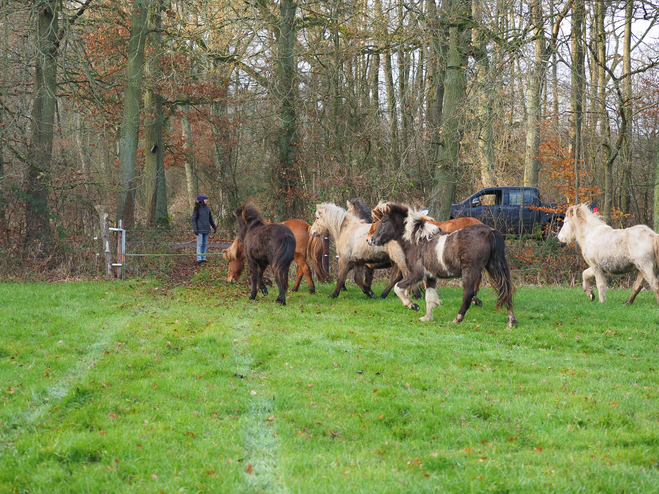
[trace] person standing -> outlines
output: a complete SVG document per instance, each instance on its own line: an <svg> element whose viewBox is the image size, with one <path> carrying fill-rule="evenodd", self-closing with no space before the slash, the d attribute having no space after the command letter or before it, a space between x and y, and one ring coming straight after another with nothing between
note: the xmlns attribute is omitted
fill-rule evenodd
<svg viewBox="0 0 659 494"><path fill-rule="evenodd" d="M206 195L201 194L197 196L197 202L194 207L192 218L194 232L197 237L197 263L200 264L207 262L206 256L207 244L209 235L212 227L214 234L217 230L216 225L213 219L211 210L208 204L208 199Z"/></svg>

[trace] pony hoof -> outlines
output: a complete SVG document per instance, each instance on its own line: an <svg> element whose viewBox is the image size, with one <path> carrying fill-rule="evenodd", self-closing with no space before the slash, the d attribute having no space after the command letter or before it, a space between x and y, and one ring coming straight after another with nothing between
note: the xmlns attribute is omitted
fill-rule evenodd
<svg viewBox="0 0 659 494"><path fill-rule="evenodd" d="M249 300L254 300L256 299L256 295L250 295L249 298Z"/></svg>
<svg viewBox="0 0 659 494"><path fill-rule="evenodd" d="M282 306L285 306L286 304L285 300L283 300L277 299L276 302Z"/></svg>
<svg viewBox="0 0 659 494"><path fill-rule="evenodd" d="M591 301L594 301L594 294L592 293L586 293L586 294Z"/></svg>
<svg viewBox="0 0 659 494"><path fill-rule="evenodd" d="M382 293L380 296L381 299L386 299L388 295L388 293Z"/></svg>
<svg viewBox="0 0 659 494"><path fill-rule="evenodd" d="M371 290L370 290L365 294L370 298L375 298L375 293Z"/></svg>
<svg viewBox="0 0 659 494"><path fill-rule="evenodd" d="M269 295L268 294L268 292L267 287L266 289L265 287L261 289L262 294L265 296Z"/></svg>
<svg viewBox="0 0 659 494"><path fill-rule="evenodd" d="M411 304L410 309L414 310L415 311L419 311L420 309L419 305L415 304L417 303L412 303L412 306Z"/></svg>
<svg viewBox="0 0 659 494"><path fill-rule="evenodd" d="M328 297L328 298L333 299L338 297L338 295L336 294L330 294Z"/></svg>
<svg viewBox="0 0 659 494"><path fill-rule="evenodd" d="M310 295L314 295L316 293L315 290L316 289L309 289L309 293Z"/></svg>
<svg viewBox="0 0 659 494"><path fill-rule="evenodd" d="M424 322L429 322L433 320L433 317L431 316L424 316L420 318L419 321Z"/></svg>
<svg viewBox="0 0 659 494"><path fill-rule="evenodd" d="M472 303L477 306L480 307L484 306L483 305L481 300L475 297L472 299Z"/></svg>

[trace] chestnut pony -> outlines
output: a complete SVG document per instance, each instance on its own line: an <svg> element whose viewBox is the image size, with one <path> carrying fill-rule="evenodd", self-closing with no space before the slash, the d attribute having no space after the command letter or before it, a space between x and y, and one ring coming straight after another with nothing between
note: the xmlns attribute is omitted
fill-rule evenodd
<svg viewBox="0 0 659 494"><path fill-rule="evenodd" d="M263 273L267 266L272 265L274 276L278 289L278 296L276 301L282 305L286 305L286 291L288 287L288 277L290 264L293 260L296 246L295 236L288 226L281 224L271 224L265 221L258 210L253 205L247 205L237 208L234 212L238 227L238 239L242 242L246 260L250 269L251 289L250 300L256 299L257 286L265 296L268 292L263 281Z"/></svg>
<svg viewBox="0 0 659 494"><path fill-rule="evenodd" d="M297 265L297 276L292 291L298 291L303 276L306 277L310 294L315 294L315 286L312 275L314 270L320 281L327 281L329 275L324 268L322 261L323 252L322 239L309 235L310 226L306 221L299 219L291 219L282 223L290 228L296 238L296 245L294 259ZM242 243L237 238L230 247L224 251L224 256L228 263L228 282L234 284L238 281L244 268L245 255Z"/></svg>

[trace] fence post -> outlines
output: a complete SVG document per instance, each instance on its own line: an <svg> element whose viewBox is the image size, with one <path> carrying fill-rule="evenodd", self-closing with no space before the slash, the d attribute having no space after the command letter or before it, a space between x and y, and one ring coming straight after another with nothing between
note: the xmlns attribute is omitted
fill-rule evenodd
<svg viewBox="0 0 659 494"><path fill-rule="evenodd" d="M113 276L112 265L112 255L110 245L110 233L108 221L109 216L103 205L97 205L96 210L98 211L99 217L100 229L102 245L102 250L103 250L106 268L106 277L110 278Z"/></svg>
<svg viewBox="0 0 659 494"><path fill-rule="evenodd" d="M327 235L323 237L323 266L326 272L329 274L329 260L330 240L329 235Z"/></svg>
<svg viewBox="0 0 659 494"><path fill-rule="evenodd" d="M119 278L124 279L124 267L123 263L124 253L122 249L123 228L123 220L118 220L117 239L117 261L115 265L117 268L116 277Z"/></svg>

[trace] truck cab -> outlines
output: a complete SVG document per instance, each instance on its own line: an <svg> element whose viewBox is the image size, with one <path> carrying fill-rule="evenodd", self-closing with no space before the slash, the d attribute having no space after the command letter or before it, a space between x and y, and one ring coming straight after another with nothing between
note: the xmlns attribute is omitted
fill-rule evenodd
<svg viewBox="0 0 659 494"><path fill-rule="evenodd" d="M544 212L538 209L543 206L540 199L539 189L535 187L493 187L482 189L459 203L451 206L451 219L466 216L473 217L505 234L519 235L533 233L534 229L538 226L544 229L551 226L559 215Z"/></svg>

